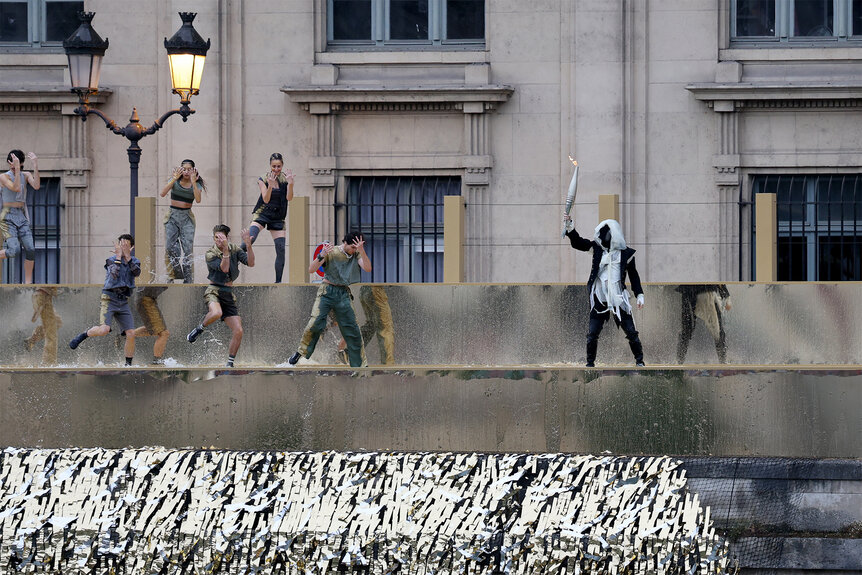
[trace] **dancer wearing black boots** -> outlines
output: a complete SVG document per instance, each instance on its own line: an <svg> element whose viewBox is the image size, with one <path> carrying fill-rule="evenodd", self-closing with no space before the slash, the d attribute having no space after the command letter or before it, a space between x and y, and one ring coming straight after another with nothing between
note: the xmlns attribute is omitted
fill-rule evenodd
<svg viewBox="0 0 862 575"><path fill-rule="evenodd" d="M592 240L581 237L574 228L573 222L569 214L564 214L566 233L574 249L593 252L591 273L587 284L591 307L587 340L587 358L586 367L594 367L600 334L606 322L612 317L618 327L624 330L637 366L644 367L642 344L632 316L632 308L625 282L627 274L631 279L632 289L635 294L638 308L643 308L644 298L641 283L634 259L635 250L627 246L619 222L611 219L600 222L596 228Z"/></svg>
<svg viewBox="0 0 862 575"><path fill-rule="evenodd" d="M276 254L275 263L275 283L281 283L285 262L286 239L285 222L289 202L293 199L294 175L290 169L283 172L283 156L279 153L273 153L270 158L270 171L258 179L257 183L260 191L260 195L254 209L252 221L249 227L250 237L250 244L255 242L260 231L265 228L269 229L273 240ZM241 246L244 250L247 244L244 240Z"/></svg>

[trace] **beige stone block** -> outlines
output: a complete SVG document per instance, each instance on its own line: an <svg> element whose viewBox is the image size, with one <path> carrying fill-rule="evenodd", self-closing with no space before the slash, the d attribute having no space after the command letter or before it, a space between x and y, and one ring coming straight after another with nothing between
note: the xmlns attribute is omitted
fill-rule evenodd
<svg viewBox="0 0 862 575"><path fill-rule="evenodd" d="M494 160L494 175L510 175L513 171L514 167L513 162L514 158L513 143L513 120L515 116L511 114L495 114L490 117L491 145L491 150Z"/></svg>
<svg viewBox="0 0 862 575"><path fill-rule="evenodd" d="M715 59L716 55L715 36L717 13L713 10L681 10L664 12L658 22L650 22L653 27L660 26L665 30L673 30L673 34L651 34L650 39L650 59L655 61L668 60L702 60Z"/></svg>
<svg viewBox="0 0 862 575"><path fill-rule="evenodd" d="M495 208L500 207L504 210L501 214L507 217L516 217L518 207L525 204L540 205L559 201L562 206L562 192L559 185L559 177L552 175L533 176L521 175L501 175L496 172L490 193L490 200Z"/></svg>
<svg viewBox="0 0 862 575"><path fill-rule="evenodd" d="M755 112L742 114L740 118L739 128L739 144L741 153L760 151L770 149L776 152L781 151L794 151L796 146L797 127L795 113L776 114Z"/></svg>
<svg viewBox="0 0 862 575"><path fill-rule="evenodd" d="M311 80L311 84L316 85L336 85L338 78L338 67L330 64L323 65L316 65L312 67Z"/></svg>
<svg viewBox="0 0 862 575"><path fill-rule="evenodd" d="M556 174L560 171L558 165L559 149L559 116L555 114L517 114L513 120L513 147L515 172L526 175L541 175Z"/></svg>
<svg viewBox="0 0 862 575"><path fill-rule="evenodd" d="M604 172L619 172L621 164L622 137L618 130L613 127L619 125L619 118L613 120L600 118L586 117L576 119L576 153L580 168L579 177L579 194L581 189L580 178L586 176L586 173L594 174ZM602 193L617 193L615 191Z"/></svg>
<svg viewBox="0 0 862 575"><path fill-rule="evenodd" d="M557 84L560 80L560 67L558 62L514 62L502 61L495 59L493 65L495 83L517 86L521 84Z"/></svg>
<svg viewBox="0 0 862 575"><path fill-rule="evenodd" d="M520 113L558 113L561 109L559 85L551 84L541 84L539 85L522 85L518 87L518 97L517 108Z"/></svg>
<svg viewBox="0 0 862 575"><path fill-rule="evenodd" d="M608 9L588 11L577 10L575 16L575 56L578 62L602 63L622 61L622 43L619 38L619 25L622 19L619 9L610 9L611 6L619 6L619 3L609 2Z"/></svg>
<svg viewBox="0 0 862 575"><path fill-rule="evenodd" d="M686 89L682 83L672 83L660 84L656 83L650 85L650 113L678 113L692 111L703 111L703 106L701 102L696 101Z"/></svg>
<svg viewBox="0 0 862 575"><path fill-rule="evenodd" d="M313 15L313 3L308 0L245 0L245 10L247 14L274 14L309 15Z"/></svg>
<svg viewBox="0 0 862 575"><path fill-rule="evenodd" d="M714 82L716 72L716 61L712 60L688 60L684 61L676 60L666 60L650 62L649 67L649 78L650 84L657 83L661 84L670 83Z"/></svg>
<svg viewBox="0 0 862 575"><path fill-rule="evenodd" d="M248 40L248 54L254 62L297 62L308 63L310 58L310 53L296 48L304 44L303 39L310 45L312 37L313 22L306 18L293 18L283 14L260 13L245 15L245 29L251 33Z"/></svg>
<svg viewBox="0 0 862 575"><path fill-rule="evenodd" d="M742 80L743 67L741 63L736 61L717 62L716 66L715 81L721 83L738 83Z"/></svg>
<svg viewBox="0 0 862 575"><path fill-rule="evenodd" d="M656 12L663 14L667 12L714 12L716 8L714 0L662 0L650 4L650 12Z"/></svg>
<svg viewBox="0 0 862 575"><path fill-rule="evenodd" d="M650 159L650 172L696 173L700 166L698 160L700 147L705 145L711 152L714 148L712 142L703 142L699 137L699 122L682 114L665 113L655 115L655 125L648 134L651 149L656 151Z"/></svg>
<svg viewBox="0 0 862 575"><path fill-rule="evenodd" d="M290 102L286 95L280 92L279 88L270 85L268 86L250 86L246 88L243 99L247 110L253 110L254 116L285 116L298 117L301 111L304 119L308 120L308 114Z"/></svg>
<svg viewBox="0 0 862 575"><path fill-rule="evenodd" d="M340 120L341 150L344 154L357 153L378 153L390 147L385 143L391 140L391 128L388 119L367 117L368 116L345 116Z"/></svg>
<svg viewBox="0 0 862 575"><path fill-rule="evenodd" d="M622 111L621 82L621 70L617 67L604 64L577 64L574 86L588 86L588 89L578 90L575 94L575 103L578 115L586 114L593 116L619 115Z"/></svg>
<svg viewBox="0 0 862 575"><path fill-rule="evenodd" d="M487 63L471 63L464 66L464 83L470 85L482 85L491 83L491 66Z"/></svg>
<svg viewBox="0 0 862 575"><path fill-rule="evenodd" d="M464 121L462 116L421 116L416 119L414 137L416 141L415 148L419 153L465 153L464 144Z"/></svg>
<svg viewBox="0 0 862 575"><path fill-rule="evenodd" d="M494 15L499 14L526 12L559 12L559 0L534 0L527 4L520 0L496 0L489 3L488 9L490 14Z"/></svg>
<svg viewBox="0 0 862 575"><path fill-rule="evenodd" d="M491 57L493 62L553 62L559 60L560 47L558 35L542 33L544 31L559 26L559 14L552 12L525 11L517 13L499 13L494 17L492 32L493 36Z"/></svg>

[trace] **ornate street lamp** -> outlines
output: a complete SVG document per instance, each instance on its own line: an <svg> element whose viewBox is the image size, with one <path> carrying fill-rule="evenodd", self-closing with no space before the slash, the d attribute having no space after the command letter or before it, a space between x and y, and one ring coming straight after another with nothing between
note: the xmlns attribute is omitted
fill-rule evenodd
<svg viewBox="0 0 862 575"><path fill-rule="evenodd" d="M79 105L74 111L85 122L89 114L98 115L113 133L126 137L131 142L127 150L130 166L130 233L134 234L135 200L138 194L138 168L142 149L138 144L139 140L158 131L169 117L178 113L184 121L195 111L189 107L191 95L198 95L206 54L210 46L210 40L204 41L191 24L197 13L179 12L183 25L170 39L165 39L164 44L167 51L171 70L172 92L180 96L180 107L164 114L148 128L141 126L136 108L132 112L128 125L121 127L99 110L89 106L89 96L98 92L101 62L108 47L108 40L101 38L92 26L94 12L79 12L81 22L78 28L63 44L69 62L71 91L78 95Z"/></svg>

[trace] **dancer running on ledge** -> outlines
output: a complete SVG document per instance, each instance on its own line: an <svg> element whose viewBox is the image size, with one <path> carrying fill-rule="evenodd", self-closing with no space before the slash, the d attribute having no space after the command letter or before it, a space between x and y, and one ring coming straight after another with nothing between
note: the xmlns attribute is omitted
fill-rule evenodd
<svg viewBox="0 0 862 575"><path fill-rule="evenodd" d="M229 345L227 367L234 367L234 361L242 340L243 334L242 322L238 312L236 296L232 290L233 283L239 275L239 262L249 267L254 267L255 258L248 229L242 230L241 235L247 246L245 250L234 244L229 243L230 228L223 224L218 224L213 229L214 246L208 250L205 257L209 272L210 285L206 290L204 296L208 310L202 322L187 335L187 340L193 344L206 327L221 318L231 330L232 336Z"/></svg>

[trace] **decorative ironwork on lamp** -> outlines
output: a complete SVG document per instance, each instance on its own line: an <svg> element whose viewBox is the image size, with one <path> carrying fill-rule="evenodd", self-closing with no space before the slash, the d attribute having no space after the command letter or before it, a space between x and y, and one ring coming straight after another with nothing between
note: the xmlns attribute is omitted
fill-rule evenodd
<svg viewBox="0 0 862 575"><path fill-rule="evenodd" d="M205 42L192 25L196 13L186 12L179 13L183 23L179 30L169 39L165 39L164 44L167 51L171 71L172 91L180 96L180 107L164 114L149 127L141 126L136 107L132 112L128 126L120 127L101 111L89 105L89 95L98 93L102 60L108 47L108 39L102 39L92 26L95 12L79 12L81 23L74 33L62 43L69 60L71 91L78 95L79 106L73 111L85 121L90 114L100 117L111 131L128 139L130 144L127 150L130 164L130 231L134 234L135 199L138 194L138 169L141 153L139 140L158 131L169 117L178 113L184 121L195 111L189 107L191 95L198 95L206 54L211 44L209 39Z"/></svg>

